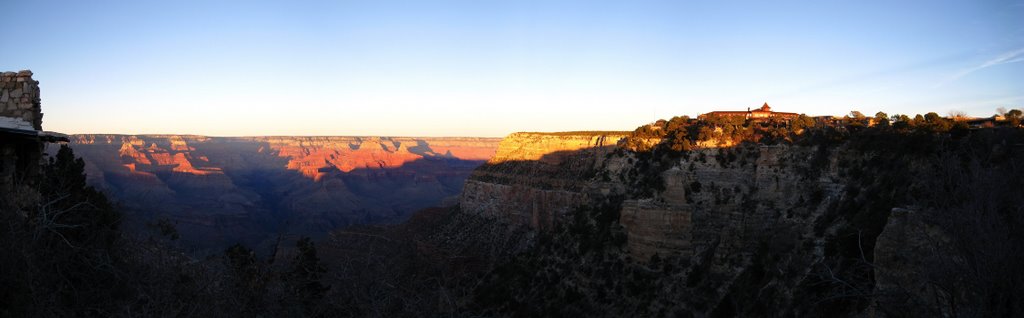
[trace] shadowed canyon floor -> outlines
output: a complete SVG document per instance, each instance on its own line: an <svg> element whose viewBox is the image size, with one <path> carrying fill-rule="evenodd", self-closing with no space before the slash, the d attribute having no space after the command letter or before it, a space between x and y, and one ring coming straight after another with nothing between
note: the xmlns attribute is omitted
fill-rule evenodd
<svg viewBox="0 0 1024 318"><path fill-rule="evenodd" d="M332 229L351 224L393 222L404 220L410 213L423 208L454 203L471 171L494 155L499 139L484 138L324 137L218 137L167 135L72 135L71 146L85 161L90 184L104 191L127 211L127 225L138 227L158 219L167 219L176 225L186 247L219 249L238 242L266 251L280 233L319 236Z"/></svg>

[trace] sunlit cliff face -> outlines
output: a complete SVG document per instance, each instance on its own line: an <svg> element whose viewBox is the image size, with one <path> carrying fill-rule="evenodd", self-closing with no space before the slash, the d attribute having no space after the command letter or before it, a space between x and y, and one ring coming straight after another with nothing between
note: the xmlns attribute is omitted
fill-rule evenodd
<svg viewBox="0 0 1024 318"><path fill-rule="evenodd" d="M538 161L548 164L557 164L563 159L560 154L584 149L608 147L615 147L620 139L627 137L630 132L580 132L546 133L520 132L511 134L501 141L495 154L487 162L492 165L510 161Z"/></svg>
<svg viewBox="0 0 1024 318"><path fill-rule="evenodd" d="M84 161L89 184L105 192L123 208L130 217L129 223L139 227L160 217L175 221L185 246L219 251L231 244L240 242L253 246L270 246L281 232L319 236L329 230L353 224L400 221L415 211L428 207L455 203L465 181L472 171L493 155L500 139L494 138L398 138L376 137L212 137L182 135L71 135L69 144Z"/></svg>
<svg viewBox="0 0 1024 318"><path fill-rule="evenodd" d="M374 137L240 137L223 139L258 144L257 152L287 160L284 167L316 181L332 172L349 173L358 169L370 170L396 168L416 160L427 158L434 159L486 160L494 156L495 140L474 138L435 138L429 139ZM121 145L118 153L126 174L150 175L155 172L166 171L195 175L209 175L222 174L227 163L211 163L209 158L196 150L195 145L214 142L211 138L199 136L143 136L97 135L73 136L72 144L98 144Z"/></svg>
<svg viewBox="0 0 1024 318"><path fill-rule="evenodd" d="M131 138L122 143L119 153L124 166L132 174L151 174L151 171L165 170L169 168L170 171L195 175L222 174L221 168L207 166L210 160L204 156L193 156L191 152L193 148L189 147L186 141L179 136L169 137L170 147L162 148L155 143L150 143L147 147L141 139ZM193 165L192 161L198 161L202 168L197 168ZM141 171L139 166L143 167Z"/></svg>
<svg viewBox="0 0 1024 318"><path fill-rule="evenodd" d="M481 142L475 139L446 140L427 140L410 138L348 137L292 137L287 139L275 138L268 138L269 149L261 149L261 151L271 151L281 157L289 158L287 165L288 170L295 170L317 181L328 173L334 171L348 173L358 169L379 169L396 168L413 161L425 158L444 158L466 160L488 160L494 153L493 142Z"/></svg>

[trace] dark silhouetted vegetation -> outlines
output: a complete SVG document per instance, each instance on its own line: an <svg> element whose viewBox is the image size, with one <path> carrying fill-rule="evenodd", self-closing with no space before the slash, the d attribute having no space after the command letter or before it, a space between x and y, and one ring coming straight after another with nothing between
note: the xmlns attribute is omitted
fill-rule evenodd
<svg viewBox="0 0 1024 318"><path fill-rule="evenodd" d="M21 193L23 202L39 202L30 208L0 211L0 287L0 317L145 316L188 316L217 317L265 315L276 316L335 316L344 311L320 301L328 289L320 281L325 270L311 240L299 239L296 255L290 266L269 264L258 259L250 249L238 244L226 250L224 256L214 256L207 260L196 259L164 244L157 237L175 239L177 232L170 221L162 220L151 225L157 235L143 241L126 235L119 228L121 215L102 193L85 184L84 162L65 145L42 166L37 193Z"/></svg>

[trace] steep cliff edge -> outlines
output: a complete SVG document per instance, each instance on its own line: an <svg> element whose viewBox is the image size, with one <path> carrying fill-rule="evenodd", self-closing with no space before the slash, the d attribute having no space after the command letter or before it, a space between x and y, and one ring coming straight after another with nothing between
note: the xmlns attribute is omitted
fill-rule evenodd
<svg viewBox="0 0 1024 318"><path fill-rule="evenodd" d="M606 150L617 145L619 141L627 136L629 132L582 132L565 132L551 133L525 132L513 133L501 140L494 156L487 162L492 165L510 161L539 161L551 165L557 165L564 161L567 154L579 150L599 149Z"/></svg>
<svg viewBox="0 0 1024 318"><path fill-rule="evenodd" d="M526 132L511 134L500 142L493 158L473 172L465 183L460 201L461 211L502 219L514 224L527 225L535 229L549 228L557 217L565 215L578 207L589 203L593 195L603 196L622 191L621 187L609 182L585 182L591 179L599 168L604 166L605 156L615 149L618 142L626 136L627 132L591 132L535 133Z"/></svg>
<svg viewBox="0 0 1024 318"><path fill-rule="evenodd" d="M477 299L480 308L502 308L525 316L553 311L583 315L643 315L750 316L899 315L909 312L928 312L938 316L1018 312L1013 295L1023 295L1019 285L1001 282L993 276L1021 277L1004 269L1020 267L1021 261L1004 257L1021 251L1024 239L1011 228L1023 223L1019 202L1023 178L1024 134L1020 129L992 129L952 134L898 131L879 128L851 132L827 127L778 144L746 142L719 148L699 143L682 151L661 147L640 151L583 147L548 157L544 152L552 136L511 135L497 152L510 160L497 160L474 171L462 196L462 211L540 229L537 244L495 271L480 292L491 296ZM918 213L894 212L913 206Z"/></svg>

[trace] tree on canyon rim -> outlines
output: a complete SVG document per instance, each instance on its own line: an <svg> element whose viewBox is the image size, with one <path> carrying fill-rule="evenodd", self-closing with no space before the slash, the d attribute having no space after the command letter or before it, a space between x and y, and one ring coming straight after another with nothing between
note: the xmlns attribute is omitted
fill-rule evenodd
<svg viewBox="0 0 1024 318"><path fill-rule="evenodd" d="M76 157L70 147L63 145L58 152L40 167L40 177L36 193L20 200L38 200L38 204L21 211L2 211L0 217L0 280L0 316L20 316L53 315L60 316L62 312L95 315L126 293L128 288L117 269L125 258L118 242L121 236L119 228L120 215L102 193L87 185L83 160Z"/></svg>

